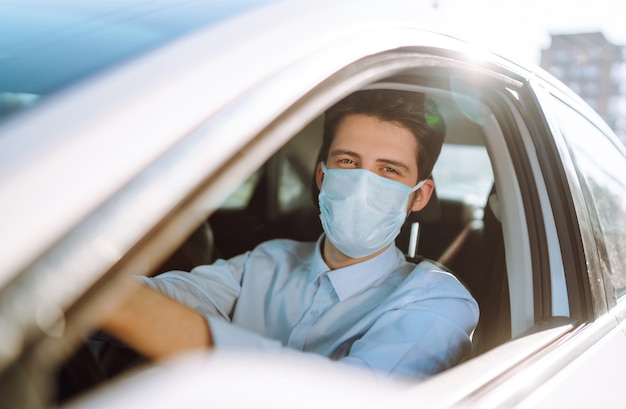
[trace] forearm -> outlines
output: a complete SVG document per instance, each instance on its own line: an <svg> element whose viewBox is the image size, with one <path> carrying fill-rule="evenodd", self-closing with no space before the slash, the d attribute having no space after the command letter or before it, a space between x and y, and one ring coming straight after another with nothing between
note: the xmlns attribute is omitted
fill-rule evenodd
<svg viewBox="0 0 626 409"><path fill-rule="evenodd" d="M132 282L132 285L136 287L128 298L107 316L101 324L102 329L119 339L146 357L157 360L167 358L181 352L196 349L208 348L213 345L210 329L204 317L195 311L144 285Z"/></svg>

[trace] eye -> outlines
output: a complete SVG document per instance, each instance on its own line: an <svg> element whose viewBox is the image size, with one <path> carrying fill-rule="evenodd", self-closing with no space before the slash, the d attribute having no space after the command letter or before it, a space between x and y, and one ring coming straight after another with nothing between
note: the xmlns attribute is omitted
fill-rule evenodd
<svg viewBox="0 0 626 409"><path fill-rule="evenodd" d="M350 158L341 158L337 160L337 162L340 167L356 167L356 161Z"/></svg>
<svg viewBox="0 0 626 409"><path fill-rule="evenodd" d="M385 173L399 174L399 172L395 169L391 167L387 166L383 167L383 169Z"/></svg>

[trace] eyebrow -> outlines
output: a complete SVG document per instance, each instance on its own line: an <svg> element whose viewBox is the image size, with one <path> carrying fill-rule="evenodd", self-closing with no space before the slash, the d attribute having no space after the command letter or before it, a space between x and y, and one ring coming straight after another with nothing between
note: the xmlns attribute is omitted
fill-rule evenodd
<svg viewBox="0 0 626 409"><path fill-rule="evenodd" d="M360 155L355 152L343 149L335 149L331 151L330 151L328 157L333 157L342 155L346 155L354 157L360 158Z"/></svg>
<svg viewBox="0 0 626 409"><path fill-rule="evenodd" d="M377 162L380 163L391 165L395 166L394 167L403 169L406 173L410 172L410 170L409 166L402 162L394 160L388 159L377 159Z"/></svg>
<svg viewBox="0 0 626 409"><path fill-rule="evenodd" d="M410 172L409 166L403 162L391 159L386 159L376 159L376 162L384 164L391 165L395 167L400 168L406 172ZM357 153L349 150L341 149L335 149L329 152L329 157L334 157L342 155L345 155L357 158L360 158L360 155Z"/></svg>

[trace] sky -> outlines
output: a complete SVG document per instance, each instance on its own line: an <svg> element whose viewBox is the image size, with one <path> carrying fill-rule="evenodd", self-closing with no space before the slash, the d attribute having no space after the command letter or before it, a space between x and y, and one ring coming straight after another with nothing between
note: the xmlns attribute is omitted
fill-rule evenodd
<svg viewBox="0 0 626 409"><path fill-rule="evenodd" d="M451 24L457 24L475 35L480 42L493 49L524 63L539 64L541 49L550 46L550 34L559 34L601 31L611 43L626 46L626 0L423 0L431 2L433 8L447 16L452 16Z"/></svg>

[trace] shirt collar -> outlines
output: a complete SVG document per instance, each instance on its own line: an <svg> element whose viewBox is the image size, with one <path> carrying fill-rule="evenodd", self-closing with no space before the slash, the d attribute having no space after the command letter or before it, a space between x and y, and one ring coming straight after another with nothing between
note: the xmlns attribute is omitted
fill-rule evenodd
<svg viewBox="0 0 626 409"><path fill-rule="evenodd" d="M311 283L315 281L319 276L331 270L330 269L325 262L322 255L322 250L323 240L325 236L322 234L318 239L313 255L310 266L309 277L309 282Z"/></svg>
<svg viewBox="0 0 626 409"><path fill-rule="evenodd" d="M322 246L324 235L323 233L317 242L315 255L311 266L310 277L311 282L318 278L321 274L326 273L341 302L368 287L397 268L404 258L393 243L387 249L377 256L362 262L342 268L331 270L324 261L322 255Z"/></svg>

